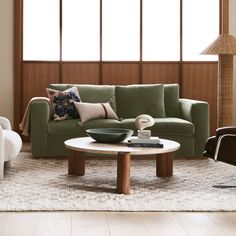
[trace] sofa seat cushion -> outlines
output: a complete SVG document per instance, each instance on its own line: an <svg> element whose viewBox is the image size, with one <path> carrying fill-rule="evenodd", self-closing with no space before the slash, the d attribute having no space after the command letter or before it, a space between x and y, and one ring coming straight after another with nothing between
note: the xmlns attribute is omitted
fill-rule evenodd
<svg viewBox="0 0 236 236"><path fill-rule="evenodd" d="M48 124L48 133L54 135L59 135L66 136L69 134L72 136L80 135L81 133L81 128L78 124L78 122L81 120L79 119L67 119L69 120L64 120L59 122L50 120Z"/></svg>
<svg viewBox="0 0 236 236"><path fill-rule="evenodd" d="M72 137L87 136L85 130L91 128L101 128L120 127L120 121L113 119L103 119L91 120L86 122L80 123L80 119L71 119L69 120L65 120L60 122L54 121L51 120L48 124L48 133L51 135L59 135Z"/></svg>
<svg viewBox="0 0 236 236"><path fill-rule="evenodd" d="M178 118L155 118L154 120L155 122L153 126L146 129L150 129L156 136L165 136L163 135L178 136L180 135L185 136L190 136L194 135L194 126L192 123L182 119ZM133 118L129 118L131 119L123 119L121 122L121 127L134 130L136 135L135 119Z"/></svg>
<svg viewBox="0 0 236 236"><path fill-rule="evenodd" d="M119 118L134 118L142 114L147 114L153 117L161 118L166 116L164 102L164 86L160 84L154 85L138 85L120 86L116 86L116 102L117 114Z"/></svg>

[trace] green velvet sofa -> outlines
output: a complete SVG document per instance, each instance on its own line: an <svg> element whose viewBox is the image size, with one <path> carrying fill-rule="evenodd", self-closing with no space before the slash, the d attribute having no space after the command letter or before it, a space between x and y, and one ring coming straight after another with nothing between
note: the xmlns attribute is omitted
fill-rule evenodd
<svg viewBox="0 0 236 236"><path fill-rule="evenodd" d="M176 156L186 157L201 156L204 146L206 140L209 136L209 110L208 103L201 101L186 99L179 99L179 88L178 84L164 84L136 85L119 86L105 85L85 85L63 84L51 84L49 87L62 91L73 86L77 86L81 98L83 102L99 103L103 102L112 101L112 106L120 119L119 120L107 119L103 119L91 120L79 125L79 119L70 119L62 121L55 121L50 118L50 107L48 103L43 101L35 101L31 103L30 110L30 137L33 157L67 156L67 151L64 145L64 141L71 138L87 136L85 130L89 128L108 127L115 127L132 129L136 135L136 129L134 123L135 117L141 114L149 114L154 118L155 122L154 126L150 128L153 136L174 140L181 144L181 148L176 152Z"/></svg>

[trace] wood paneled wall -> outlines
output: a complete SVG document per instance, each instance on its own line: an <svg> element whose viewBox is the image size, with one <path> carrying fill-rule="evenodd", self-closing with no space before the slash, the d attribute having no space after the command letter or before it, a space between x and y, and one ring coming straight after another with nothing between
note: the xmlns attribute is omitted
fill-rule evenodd
<svg viewBox="0 0 236 236"><path fill-rule="evenodd" d="M71 83L90 84L99 84L99 63L63 63L62 66L62 83Z"/></svg>
<svg viewBox="0 0 236 236"><path fill-rule="evenodd" d="M121 85L134 84L138 84L139 82L139 63L103 63L102 70L102 84L110 84L108 85L117 84Z"/></svg>
<svg viewBox="0 0 236 236"><path fill-rule="evenodd" d="M46 88L48 87L50 83L59 83L59 64L57 63L43 63L39 64L35 63L25 63L27 64L23 64L23 102L22 100L23 107L23 111L24 111L29 101L32 97L39 96L47 96L46 92Z"/></svg>
<svg viewBox="0 0 236 236"><path fill-rule="evenodd" d="M179 63L143 63L143 83L179 83Z"/></svg>

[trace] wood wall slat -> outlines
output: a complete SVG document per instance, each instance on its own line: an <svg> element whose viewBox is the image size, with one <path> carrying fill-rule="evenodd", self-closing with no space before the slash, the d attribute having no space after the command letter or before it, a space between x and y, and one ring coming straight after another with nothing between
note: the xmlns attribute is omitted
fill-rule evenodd
<svg viewBox="0 0 236 236"><path fill-rule="evenodd" d="M59 83L59 63L50 63L46 64L40 63L41 64L33 63L31 64L29 63L23 65L23 111L25 111L25 109L28 103L32 97L39 96L47 96L46 92L46 88L48 87L50 83Z"/></svg>
<svg viewBox="0 0 236 236"><path fill-rule="evenodd" d="M103 63L102 68L102 84L113 85L121 85L134 84L138 84L139 82L139 63Z"/></svg>
<svg viewBox="0 0 236 236"><path fill-rule="evenodd" d="M91 84L99 84L99 63L63 63L62 68L62 82L64 83Z"/></svg>
<svg viewBox="0 0 236 236"><path fill-rule="evenodd" d="M179 63L143 63L143 83L178 83L179 81Z"/></svg>
<svg viewBox="0 0 236 236"><path fill-rule="evenodd" d="M23 0L14 0L14 130L18 132L19 132L19 125L21 121L22 111L22 59L22 44L23 36L22 38L23 33L22 26L22 17L23 12L22 8Z"/></svg>
<svg viewBox="0 0 236 236"><path fill-rule="evenodd" d="M217 63L207 64L199 63L187 64L183 64L183 84L182 89L183 93L183 97L186 98L201 100L209 102L210 107L210 134L214 136L217 125L217 78L218 70Z"/></svg>

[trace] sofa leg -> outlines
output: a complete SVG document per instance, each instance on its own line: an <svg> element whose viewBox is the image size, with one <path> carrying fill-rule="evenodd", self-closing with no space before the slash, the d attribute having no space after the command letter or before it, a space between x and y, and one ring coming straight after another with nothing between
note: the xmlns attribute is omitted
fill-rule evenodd
<svg viewBox="0 0 236 236"><path fill-rule="evenodd" d="M4 167L6 168L10 168L11 166L11 161L7 161L6 163L5 161Z"/></svg>

